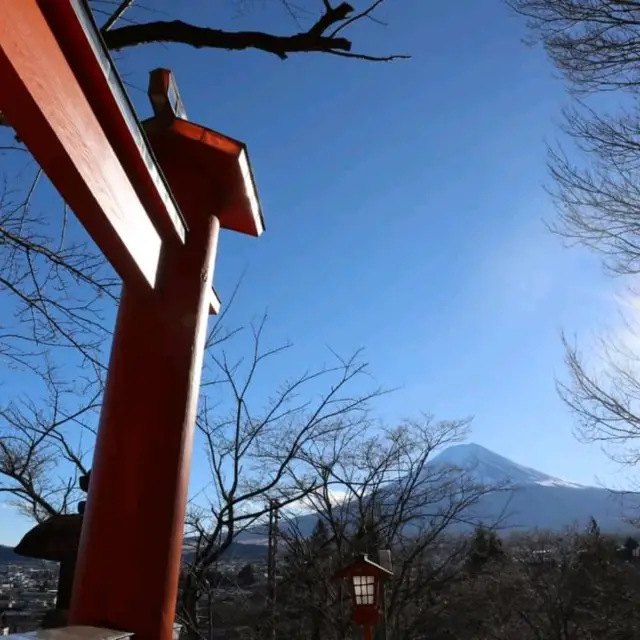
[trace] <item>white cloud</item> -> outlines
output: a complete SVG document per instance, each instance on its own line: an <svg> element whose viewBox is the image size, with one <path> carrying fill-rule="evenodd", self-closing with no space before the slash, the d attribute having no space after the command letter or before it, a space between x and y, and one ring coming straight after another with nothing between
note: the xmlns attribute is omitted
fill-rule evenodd
<svg viewBox="0 0 640 640"><path fill-rule="evenodd" d="M295 515L298 515L315 512L323 503L321 496L315 497L306 497L287 506L285 509ZM349 494L348 490L344 489L332 488L329 491L329 499L332 505L340 504L345 501Z"/></svg>

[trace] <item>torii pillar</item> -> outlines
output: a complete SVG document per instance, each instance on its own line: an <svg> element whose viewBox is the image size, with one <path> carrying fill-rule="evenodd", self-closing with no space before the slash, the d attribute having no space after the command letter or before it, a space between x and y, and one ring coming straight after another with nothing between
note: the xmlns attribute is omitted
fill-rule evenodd
<svg viewBox="0 0 640 640"><path fill-rule="evenodd" d="M0 5L0 110L124 282L109 366L76 568L69 623L134 632L137 640L171 640L174 621L194 428L209 311L217 312L219 305L212 288L219 229L224 228L258 237L265 229L244 144L187 120L169 71L154 71L150 89L155 115L142 130L84 0L1 0Z"/></svg>
<svg viewBox="0 0 640 640"><path fill-rule="evenodd" d="M211 286L220 227L258 236L263 228L244 144L186 120L170 71L158 70L152 73L149 93L157 115L143 124L152 147L188 225L185 245L167 244L161 254L155 289L144 295L124 287L119 309L79 551L69 624L89 624L136 630L136 638L156 640L169 638L173 627L179 577L193 437L209 311L219 307Z"/></svg>

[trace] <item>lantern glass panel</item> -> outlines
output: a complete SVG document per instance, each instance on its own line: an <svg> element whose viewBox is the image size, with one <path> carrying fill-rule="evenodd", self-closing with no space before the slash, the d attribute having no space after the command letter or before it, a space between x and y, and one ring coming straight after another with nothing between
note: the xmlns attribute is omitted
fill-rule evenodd
<svg viewBox="0 0 640 640"><path fill-rule="evenodd" d="M355 601L356 606L369 605L375 605L375 598L376 580L374 576L353 576L353 581Z"/></svg>

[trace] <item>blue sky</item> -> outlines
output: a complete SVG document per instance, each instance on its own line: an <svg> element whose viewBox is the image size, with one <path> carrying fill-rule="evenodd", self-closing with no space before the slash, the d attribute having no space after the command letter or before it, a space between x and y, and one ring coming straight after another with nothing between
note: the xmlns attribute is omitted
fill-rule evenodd
<svg viewBox="0 0 640 640"><path fill-rule="evenodd" d="M579 250L567 250L542 224L554 211L545 191L545 140L553 140L566 93L541 51L522 45L523 26L500 2L430 3L419 0L387 0L379 15L389 26L366 23L350 33L359 51L374 53L411 53L413 59L380 65L320 55L298 55L284 61L260 52L197 51L184 47L151 46L122 53L119 64L142 117L150 113L145 94L148 71L158 66L173 68L190 118L248 143L268 228L261 240L222 234L215 281L224 302L243 271L246 275L232 314L242 321L269 310L269 339L293 341L295 357L285 358L273 373L285 377L299 362L313 366L327 359L327 345L344 354L362 346L380 383L400 389L377 403L380 416L389 422L425 411L443 418L475 416L472 439L514 460L578 482L615 482L615 468L597 448L577 444L572 434L572 418L555 393L555 377L564 375L559 332L564 328L586 338L616 318L611 295L617 284L602 277L597 259ZM285 32L296 28L275 1L250 3L244 16L224 11L208 0L179 3L163 0L171 15L233 29L262 28ZM0 541L15 542L27 525L5 508L0 518ZM203 471L196 462L194 482Z"/></svg>

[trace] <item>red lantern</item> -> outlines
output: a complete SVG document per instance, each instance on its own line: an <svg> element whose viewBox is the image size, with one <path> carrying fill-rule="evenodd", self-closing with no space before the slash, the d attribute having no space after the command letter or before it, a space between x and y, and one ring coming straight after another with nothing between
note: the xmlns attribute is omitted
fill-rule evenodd
<svg viewBox="0 0 640 640"><path fill-rule="evenodd" d="M372 640L374 626L379 622L381 614L380 607L380 596L381 582L394 574L390 571L368 559L368 555L360 555L352 563L334 575L334 579L347 579L350 585L353 601L353 621L363 627L363 633L365 640Z"/></svg>

